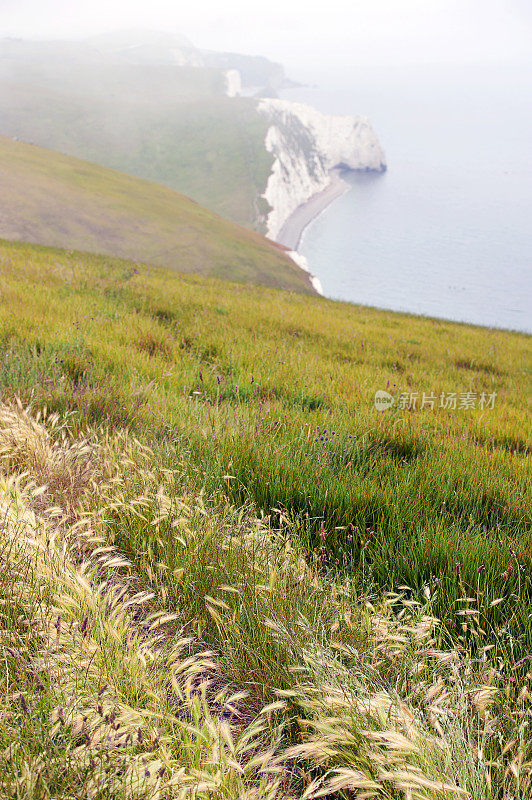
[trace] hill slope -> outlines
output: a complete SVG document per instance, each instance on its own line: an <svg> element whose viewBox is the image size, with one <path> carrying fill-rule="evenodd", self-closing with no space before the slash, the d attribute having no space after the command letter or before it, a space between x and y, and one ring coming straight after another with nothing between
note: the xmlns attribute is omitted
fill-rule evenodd
<svg viewBox="0 0 532 800"><path fill-rule="evenodd" d="M0 212L0 237L102 253L175 269L181 272L197 272L235 280L253 282L296 290L312 291L307 275L286 256L281 249L258 234L227 221L168 188L97 165L23 143L0 137L0 190L2 197Z"/></svg>
<svg viewBox="0 0 532 800"><path fill-rule="evenodd" d="M532 613L531 444L525 437L530 397L530 336L414 317L155 268L138 270L126 261L0 241L0 636L4 650L0 665L0 770L4 797L166 798L279 800L327 797L420 798L529 798L532 782L531 687ZM376 390L388 388L395 404L379 413L373 403ZM34 405L29 412L13 402L16 396Z"/></svg>
<svg viewBox="0 0 532 800"><path fill-rule="evenodd" d="M225 97L226 82L224 70L154 61L130 62L101 46L98 50L92 43L40 43L0 40L0 133L155 181L182 192L232 221L266 230L261 222L268 205L259 199L265 189L274 158L263 147L269 122L256 113L256 102L250 98Z"/></svg>

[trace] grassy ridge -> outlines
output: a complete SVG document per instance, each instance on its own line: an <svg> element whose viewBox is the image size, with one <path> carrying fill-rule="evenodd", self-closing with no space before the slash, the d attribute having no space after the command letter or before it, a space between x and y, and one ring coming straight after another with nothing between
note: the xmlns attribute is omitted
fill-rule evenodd
<svg viewBox="0 0 532 800"><path fill-rule="evenodd" d="M101 166L0 137L0 187L3 199L0 221L0 236L34 242L102 253L173 268L181 272L195 272L224 278L312 292L307 275L283 254L282 250L259 235L229 222L170 189Z"/></svg>
<svg viewBox="0 0 532 800"><path fill-rule="evenodd" d="M299 540L325 570L339 570L354 577L361 587L395 588L406 583L418 595L429 585L436 614L456 627L456 599L468 595L479 605L483 629L499 654L511 652L516 671L531 645L530 443L527 435L530 371L530 338L525 335L434 321L324 301L145 269L134 271L128 263L6 243L2 248L2 387L59 410L77 410L78 424L108 422L152 433L164 461L200 478L207 491L292 519ZM393 393L496 392L494 409L375 410L372 395L386 386Z"/></svg>
<svg viewBox="0 0 532 800"><path fill-rule="evenodd" d="M0 133L77 157L97 162L121 171L155 181L186 194L203 205L238 223L263 229L265 208L259 207L271 168L272 158L263 148L268 122L255 112L255 101L248 98L226 98L223 72L214 69L155 65L85 63L66 53L64 59L21 51L18 57L0 58L0 89L3 97L0 112Z"/></svg>

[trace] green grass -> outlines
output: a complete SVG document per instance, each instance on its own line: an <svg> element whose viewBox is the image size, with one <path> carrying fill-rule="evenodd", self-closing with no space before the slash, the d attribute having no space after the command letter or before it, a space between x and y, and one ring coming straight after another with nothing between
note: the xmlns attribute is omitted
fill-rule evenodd
<svg viewBox="0 0 532 800"><path fill-rule="evenodd" d="M0 114L0 133L70 155L100 163L118 170L157 182L183 193L234 222L263 231L265 227L264 212L258 205L271 170L272 158L263 147L268 121L255 112L256 102L249 98L228 98L224 96L224 78L220 70L170 66L83 63L73 58L65 60L45 58L41 56L0 59L0 84L2 95Z"/></svg>
<svg viewBox="0 0 532 800"><path fill-rule="evenodd" d="M530 496L530 336L334 303L320 298L129 264L121 260L3 241L0 245L0 588L5 696L0 735L0 797L172 797L171 781L184 770L183 797L240 799L332 796L352 800L357 785L373 797L526 800L531 786L530 714L532 619ZM391 392L496 392L494 409L374 410L374 391L387 388ZM16 397L48 410L45 425L6 404Z"/></svg>
<svg viewBox="0 0 532 800"><path fill-rule="evenodd" d="M0 233L3 237L101 253L172 268L182 272L193 272L236 280L312 292L307 275L283 254L282 249L257 234L225 220L171 189L100 166L0 136L0 177L3 199Z"/></svg>
<svg viewBox="0 0 532 800"><path fill-rule="evenodd" d="M530 650L531 638L530 442L528 438L530 339L525 335L430 320L163 272L143 267L137 274L124 262L6 243L3 248L2 386L58 410L77 410L80 423L98 424L104 419L142 431L147 427L161 448L161 458L170 466L186 456L187 470L198 470L208 492L221 492L236 504L250 500L267 514L280 509L297 524L302 543L321 559L324 569L344 569L364 586L392 588L406 584L419 594L428 583L435 593L435 611L442 619L453 619L456 600L465 591L479 598L498 649L513 649L516 662ZM388 387L393 392L497 392L494 409L470 410L376 411L372 403L375 390ZM491 599L503 596L505 602L491 608Z"/></svg>

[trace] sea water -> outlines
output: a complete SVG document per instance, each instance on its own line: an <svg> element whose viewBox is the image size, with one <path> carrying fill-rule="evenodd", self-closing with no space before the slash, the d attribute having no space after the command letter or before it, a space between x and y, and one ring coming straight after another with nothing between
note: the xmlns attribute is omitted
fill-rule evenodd
<svg viewBox="0 0 532 800"><path fill-rule="evenodd" d="M320 74L320 86L286 90L282 96L311 104L325 113L368 114L387 156L387 173L349 174L350 188L306 228L299 249L308 260L310 271L320 279L326 296L366 305L515 330L532 332L532 73L522 68L474 67L429 67L351 69L340 74ZM318 79L308 71L306 80Z"/></svg>

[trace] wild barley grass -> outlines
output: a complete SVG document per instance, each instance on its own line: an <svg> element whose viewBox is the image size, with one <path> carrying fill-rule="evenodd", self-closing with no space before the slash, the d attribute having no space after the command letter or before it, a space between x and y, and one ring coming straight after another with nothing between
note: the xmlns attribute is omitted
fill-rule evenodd
<svg viewBox="0 0 532 800"><path fill-rule="evenodd" d="M65 519L58 507L45 510L32 480L44 466L35 456L36 442L49 442L50 452L66 449L61 464L77 478L76 442L51 433L61 427L53 417L50 431L19 406L1 409L3 448L4 465L14 477L2 479L2 544L3 646L6 658L6 703L0 731L3 742L4 796L272 798L333 796L386 797L526 797L530 791L529 694L524 686L512 693L487 660L475 662L460 646L445 647L440 622L430 614L430 591L426 589L424 606L407 598L408 589L372 600L354 597L350 582L327 579L315 572L291 541L291 526L285 518L275 531L249 509L207 507L203 495L179 494L179 476L150 466L152 454L133 440L104 441L91 451L92 470L108 477L93 487L90 509L82 502L77 520ZM136 567L116 549L116 526L108 512L119 509L130 520L152 527L155 543L171 529L178 544L165 562L141 547L143 540L131 538ZM124 496L126 474L143 493ZM207 595L204 572L212 576ZM142 587L143 581L156 587L156 593ZM269 650L275 655L268 665L264 663Z"/></svg>
<svg viewBox="0 0 532 800"><path fill-rule="evenodd" d="M78 547L70 548L80 526L62 530L54 522L36 518L29 506L33 495L22 488L20 482L11 481L1 484L4 602L31 611L32 616L24 621L35 640L34 651L27 654L23 669L34 676L35 691L46 693L47 715L42 721L47 738L61 763L67 761L78 796L178 797L245 796L244 776L249 775L256 788L248 796L275 796L275 782L264 780L246 762L254 755L264 727L257 720L233 736L228 720L238 715L238 699L222 687L207 691L216 678L216 666L211 653L190 653L190 641L167 629L176 616L162 612L138 612L154 596L146 592L133 593L121 572L130 565L109 547L96 547L88 559L77 564ZM36 752L29 776L24 743L25 721L38 712L36 699L22 686L23 691L10 691L5 701L20 704L20 713L12 714L6 704L2 738L19 740L4 750L3 785L6 797L31 791L45 795L49 778L55 781L59 763L45 764ZM20 648L8 620L4 620L4 644L16 661ZM225 718L210 709L225 709Z"/></svg>

